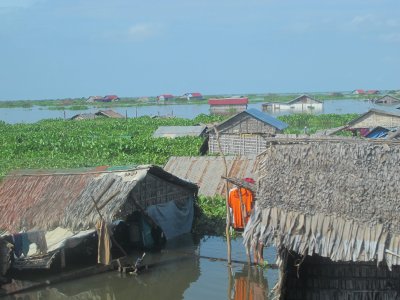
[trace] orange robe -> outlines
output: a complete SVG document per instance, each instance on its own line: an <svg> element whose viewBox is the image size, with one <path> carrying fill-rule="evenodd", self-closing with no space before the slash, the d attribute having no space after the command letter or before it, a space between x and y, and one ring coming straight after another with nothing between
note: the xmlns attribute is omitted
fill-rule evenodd
<svg viewBox="0 0 400 300"><path fill-rule="evenodd" d="M244 188L240 188L242 201L244 207L242 207L241 200L239 194L239 188L235 188L230 190L229 194L228 203L229 207L233 210L233 227L236 229L243 229L247 223L253 203L253 195L251 191ZM244 218L243 217L244 214Z"/></svg>

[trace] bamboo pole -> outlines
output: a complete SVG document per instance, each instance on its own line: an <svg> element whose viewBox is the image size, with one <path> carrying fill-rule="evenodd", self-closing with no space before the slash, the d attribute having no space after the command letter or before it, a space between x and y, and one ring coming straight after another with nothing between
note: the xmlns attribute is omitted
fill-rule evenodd
<svg viewBox="0 0 400 300"><path fill-rule="evenodd" d="M229 197L228 180L225 181L226 189L226 195L225 199L226 211L226 229L225 227L227 242L227 257L228 265L231 265L231 246L230 231L231 217L230 219L229 202L228 204ZM219 138L219 133L216 127L214 127L214 130L216 134L217 143L219 151L223 159L225 172L224 173L225 177L228 177L228 170L225 156L222 150Z"/></svg>

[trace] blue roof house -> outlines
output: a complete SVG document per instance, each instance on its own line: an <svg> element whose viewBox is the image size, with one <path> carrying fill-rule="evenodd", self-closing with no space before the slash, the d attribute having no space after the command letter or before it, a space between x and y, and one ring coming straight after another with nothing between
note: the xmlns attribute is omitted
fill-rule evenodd
<svg viewBox="0 0 400 300"><path fill-rule="evenodd" d="M209 153L220 153L217 138L217 131L220 139L221 150L226 154L237 154L241 155L254 154L258 154L262 152L266 149L266 143L264 137L271 137L283 132L284 129L289 125L268 114L252 108L237 114L217 125L209 130Z"/></svg>

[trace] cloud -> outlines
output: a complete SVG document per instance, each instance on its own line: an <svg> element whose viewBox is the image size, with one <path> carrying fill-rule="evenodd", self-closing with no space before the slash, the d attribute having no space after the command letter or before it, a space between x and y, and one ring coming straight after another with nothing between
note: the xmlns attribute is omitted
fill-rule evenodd
<svg viewBox="0 0 400 300"><path fill-rule="evenodd" d="M398 32L394 32L396 33L391 33L383 34L379 37L385 42L392 43L400 43L400 33Z"/></svg>
<svg viewBox="0 0 400 300"><path fill-rule="evenodd" d="M360 15L353 17L352 21L351 19L351 24L355 26L362 26L366 24L376 24L377 20L376 19L373 15L369 14L365 15Z"/></svg>
<svg viewBox="0 0 400 300"><path fill-rule="evenodd" d="M124 41L139 42L153 38L160 35L164 27L157 23L138 23L127 28L121 29L109 30L105 32L100 36L103 38L114 41Z"/></svg>
<svg viewBox="0 0 400 300"><path fill-rule="evenodd" d="M127 32L127 37L132 40L138 41L147 39L156 36L161 31L161 27L159 24L145 23L139 23L141 24L136 24L130 27Z"/></svg>

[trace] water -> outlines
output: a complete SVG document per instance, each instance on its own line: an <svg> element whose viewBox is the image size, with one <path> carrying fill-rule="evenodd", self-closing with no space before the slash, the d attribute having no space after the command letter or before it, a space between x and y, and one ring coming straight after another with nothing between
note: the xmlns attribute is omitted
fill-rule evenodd
<svg viewBox="0 0 400 300"><path fill-rule="evenodd" d="M160 253L147 254L144 260L146 264L154 263L155 267L148 270L137 276L126 274L121 274L116 271L109 272L77 280L65 282L29 292L8 297L4 299L23 299L27 300L46 299L133 299L137 300L174 299L208 300L215 299L251 299L248 295L253 295L254 299L268 299L268 291L274 287L278 277L278 270L269 269L265 270L259 267L249 267L244 263L233 263L230 269L225 261L217 261L199 257L226 258L226 243L222 237L207 237L197 242L190 234L168 244L166 248ZM245 262L246 258L245 250L240 237L232 242L232 259ZM275 261L275 249L266 247L264 256L270 263Z"/></svg>
<svg viewBox="0 0 400 300"><path fill-rule="evenodd" d="M85 113L92 113L96 112L100 109L92 107L86 110L51 110L46 107L36 107L29 108L0 108L0 120L13 124L16 123L33 123L43 119L58 119L70 118L76 114ZM160 115L162 116L171 115L184 118L193 118L200 114L209 114L209 104L192 104L172 105L166 104L164 105L138 106L128 107L112 107L111 109L129 117L143 116L147 115L151 116ZM373 108L390 111L398 111L395 106L385 106L375 104L369 101L365 101L349 99L343 100L326 100L322 111L313 113L319 114L322 113L335 113L339 114L350 113L364 113ZM289 110L271 112L269 113L275 116L294 113L297 111ZM247 107L262 110L262 103L252 103Z"/></svg>

